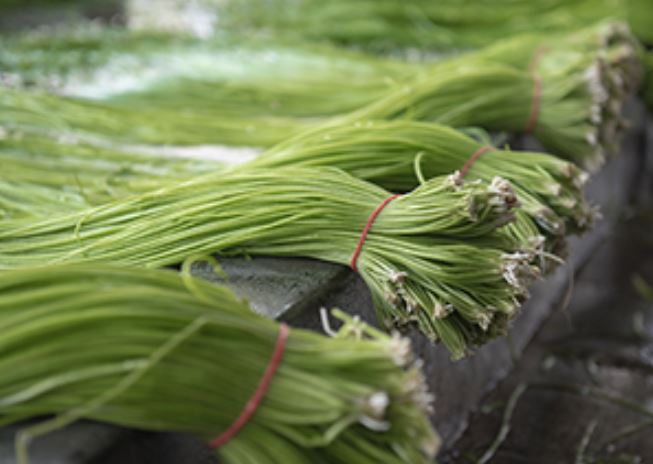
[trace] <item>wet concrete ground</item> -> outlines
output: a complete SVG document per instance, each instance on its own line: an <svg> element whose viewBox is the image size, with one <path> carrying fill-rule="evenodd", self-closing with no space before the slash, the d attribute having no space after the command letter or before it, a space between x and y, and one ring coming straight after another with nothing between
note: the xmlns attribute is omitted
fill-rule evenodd
<svg viewBox="0 0 653 464"><path fill-rule="evenodd" d="M441 460L445 463L551 464L564 463L591 464L653 463L653 209L647 208L642 212L623 219L576 277L571 298L561 302L557 312L544 324L509 376L483 401L463 436Z"/></svg>

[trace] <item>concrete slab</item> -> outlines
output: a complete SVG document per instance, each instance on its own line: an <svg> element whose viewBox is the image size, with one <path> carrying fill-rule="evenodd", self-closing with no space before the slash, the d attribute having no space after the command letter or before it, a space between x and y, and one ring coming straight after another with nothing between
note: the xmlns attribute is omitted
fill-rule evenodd
<svg viewBox="0 0 653 464"><path fill-rule="evenodd" d="M598 249L580 274L569 307L555 313L543 326L513 372L483 401L471 419L469 428L458 442L442 458L443 463L476 462L499 462L505 464L574 462L581 463L643 463L653 461L653 444L650 439L653 422L653 300L637 290L632 280L637 276L649 286L653 281L653 217L651 208L621 221L618 227ZM512 414L504 414L512 397ZM497 442L499 428L505 430L502 440Z"/></svg>

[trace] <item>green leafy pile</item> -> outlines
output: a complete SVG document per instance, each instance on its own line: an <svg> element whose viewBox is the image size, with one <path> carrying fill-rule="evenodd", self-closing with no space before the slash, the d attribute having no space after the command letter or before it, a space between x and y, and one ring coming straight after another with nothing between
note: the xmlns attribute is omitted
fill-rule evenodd
<svg viewBox="0 0 653 464"><path fill-rule="evenodd" d="M99 265L65 265L4 272L0 281L0 427L51 414L55 417L17 433L17 453L20 464L27 463L29 440L83 418L147 430L172 430L194 434L208 442L216 438L234 422L254 393L275 349L281 326L254 313L228 289L172 272ZM428 420L431 399L407 339L383 334L341 313L337 313L345 322L334 339L303 330L291 328L279 366L264 398L249 422L230 441L215 450L221 461L232 464L313 463L430 463L440 443Z"/></svg>
<svg viewBox="0 0 653 464"><path fill-rule="evenodd" d="M473 53L431 64L411 64L344 53L340 59L328 48L294 52L269 45L267 59L262 47L213 48L203 44L199 64L213 53L214 60L202 78L186 76L176 70L174 54L169 57L168 73L161 77L157 63L143 58L139 74L160 76L143 88L103 95L97 84L92 100L81 94L61 96L6 87L0 90L0 102L4 107L0 123L9 128L35 128L107 139L114 142L185 145L212 144L270 146L332 120L348 123L369 119L409 119L441 123L456 127L476 126L495 131L532 132L549 151L591 168L600 164L606 153L613 150L623 124L621 108L637 83L640 74L637 46L630 34L619 23L607 23L556 39L531 36L508 40ZM189 58L176 68L201 70L205 69ZM118 71L108 65L103 73L112 76ZM245 63L255 63L245 72Z"/></svg>
<svg viewBox="0 0 653 464"><path fill-rule="evenodd" d="M408 0L401 2L390 0L337 0L326 2L315 0L233 0L227 1L205 0L204 4L217 10L222 20L222 27L248 28L254 31L265 30L275 35L286 35L314 41L326 41L383 52L414 48L444 51L477 48L510 36L534 32L553 35L575 30L608 18L627 20L642 41L653 43L653 8L648 0L550 0L546 1L514 0L491 0L475 1L441 0L436 3L428 0Z"/></svg>
<svg viewBox="0 0 653 464"><path fill-rule="evenodd" d="M174 185L66 215L38 218L5 219L0 235L0 267L21 268L54 262L107 262L149 267L172 266L195 254L232 254L308 257L349 265L371 213L390 195L388 191L333 169L285 168L209 174ZM539 257L534 247L525 249L522 243L499 230L514 219L513 209L518 202L508 182L498 177L487 183L476 181L462 183L457 176L429 180L411 192L391 202L378 217L363 247L356 267L373 294L380 321L386 325L415 323L432 340L441 340L457 358L465 354L469 348L505 332L520 303L528 294L527 286L540 272L533 262Z"/></svg>

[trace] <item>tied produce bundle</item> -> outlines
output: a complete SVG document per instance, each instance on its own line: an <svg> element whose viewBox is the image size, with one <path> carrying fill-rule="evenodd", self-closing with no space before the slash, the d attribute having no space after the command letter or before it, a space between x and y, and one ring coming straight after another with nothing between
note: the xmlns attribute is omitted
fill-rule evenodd
<svg viewBox="0 0 653 464"><path fill-rule="evenodd" d="M649 108L653 108L653 51L649 51L645 53L644 52L643 56L645 67L645 82L644 97Z"/></svg>
<svg viewBox="0 0 653 464"><path fill-rule="evenodd" d="M185 182L67 215L5 220L0 235L0 263L3 268L18 268L54 262L112 262L151 267L174 265L196 254L292 256L309 257L351 266L359 272L371 290L382 324L416 324L430 339L442 341L456 358L464 355L470 346L478 345L506 331L520 304L528 295L527 287L540 272L533 263L539 256L536 249L524 249L523 244L500 231L500 227L512 221L517 200L508 182L496 176L489 184L479 181L461 183L458 177L433 178L404 196L393 197L385 190L334 169L284 168L204 175ZM377 214L375 223L370 215Z"/></svg>
<svg viewBox="0 0 653 464"><path fill-rule="evenodd" d="M0 174L0 217L41 216L71 212L104 203L136 193L142 193L207 172L227 168L227 160L218 156L206 157L200 150L199 154L167 150L163 147L126 147L96 144L70 137L42 134L38 132L5 129L0 135L0 163L2 167ZM247 155L243 154L242 159L247 160Z"/></svg>
<svg viewBox="0 0 653 464"><path fill-rule="evenodd" d="M404 62L382 59L331 47L303 46L297 43L246 40L236 36L224 36L208 41L166 34L138 33L113 28L83 27L68 31L32 32L0 42L0 62L2 81L14 89L29 88L43 89L64 98L15 92L3 95L5 110L16 109L4 122L22 126L31 124L28 109L34 111L32 125L61 132L96 135L134 143L190 145L202 144L271 145L304 126L298 118L343 113L357 108L373 100L387 89L391 78L411 74L412 67Z"/></svg>
<svg viewBox="0 0 653 464"><path fill-rule="evenodd" d="M481 179L489 184L497 174L510 182L522 206L515 212L516 220L504 229L527 247L545 239L543 245L548 252L564 255L566 234L585 232L591 225L596 212L584 199L581 188L588 176L571 163L546 154L494 149L450 128L436 124L397 120L393 121L369 121L359 124L334 124L297 136L266 151L253 160L237 166L228 167L221 163L202 160L172 158L155 154L139 155L100 149L81 143L65 144L35 135L18 139L8 135L0 152L4 170L0 186L0 206L7 217L31 216L36 217L63 212L71 212L186 180L203 172L246 172L252 169L274 169L290 167L330 167L342 169L357 178L369 181L393 192L407 192L419 185L422 180L458 171L467 180Z"/></svg>
<svg viewBox="0 0 653 464"><path fill-rule="evenodd" d="M456 127L478 126L488 130L531 134L551 153L567 158L588 169L596 169L602 164L607 154L615 151L625 122L621 113L625 102L638 85L641 72L637 46L626 29L621 24L607 23L567 36L562 40L548 40L536 37L510 39L473 54L466 55L436 64L412 80L365 107L344 116L343 121L398 118L437 122Z"/></svg>
<svg viewBox="0 0 653 464"><path fill-rule="evenodd" d="M408 464L431 462L440 442L427 417L432 404L418 362L412 356L409 340L395 336L388 336L340 312L335 314L345 322L333 339L301 329L289 329L254 313L228 289L170 271L135 269L104 265L59 265L4 272L0 284L0 427L52 414L53 418L19 431L16 439L18 463L28 463L30 440L80 419L90 419L147 430L171 430L193 434L210 443L223 463L383 463ZM261 395L247 421L234 428L254 395ZM265 389L261 385L263 377L268 379Z"/></svg>
<svg viewBox="0 0 653 464"><path fill-rule="evenodd" d="M648 0L551 0L546 2L526 0L491 0L481 1L440 0L436 3L428 0L408 0L401 2L390 0L338 0L327 2L316 0L247 0L231 0L227 1L205 0L206 8L210 5L220 15L222 27L250 28L254 31L266 30L276 35L287 35L305 40L322 41L326 40L355 47L361 47L378 52L394 52L398 49L424 49L447 51L482 47L489 43L511 36L535 32L554 35L581 28L607 18L627 20L642 42L653 43L653 8Z"/></svg>
<svg viewBox="0 0 653 464"><path fill-rule="evenodd" d="M160 106L174 109L209 108L221 103L221 111L227 111L231 105L238 107L245 106L249 115L264 112L297 116L340 113L354 109L373 100L389 86L393 79L408 76L418 71L422 65L388 57L378 57L336 47L281 40L260 39L227 34L208 40L169 34L136 32L119 28L92 26L72 26L65 29L40 29L5 37L0 44L0 65L3 82L16 88L41 88L56 94L117 102L124 100L128 103L142 98ZM311 100L305 88L312 85L315 92ZM251 88L260 88L259 98L251 92ZM339 92L325 96L336 88Z"/></svg>
<svg viewBox="0 0 653 464"><path fill-rule="evenodd" d="M169 108L159 108L155 103L116 104L102 100L54 95L40 90L27 90L5 87L0 84L0 105L3 109L0 119L0 125L5 129L31 132L37 130L46 135L57 134L69 139L77 139L102 145L171 145L176 146L217 145L268 146L313 126L310 122L295 118L276 116L243 116L233 113L221 112L219 107L210 110L196 109L185 111Z"/></svg>
<svg viewBox="0 0 653 464"><path fill-rule="evenodd" d="M530 36L499 43L480 51L432 64L401 63L352 55L338 62L335 51L316 50L317 57L299 52L293 61L288 51L247 71L217 78L169 78L145 88L103 98L63 97L4 88L0 96L6 108L0 121L8 127L39 127L46 130L66 130L126 142L180 144L219 144L269 146L333 119L348 122L367 119L411 119L437 122L458 127L477 126L490 130L533 133L548 150L589 167L595 167L613 147L622 126L621 107L637 82L639 73L636 43L620 23L606 23L557 39ZM335 62L332 71L320 73L314 62L326 63ZM249 57L256 63L256 53L235 54L244 62ZM284 72L278 71L287 61L291 64ZM231 55L226 68L238 60Z"/></svg>
<svg viewBox="0 0 653 464"><path fill-rule="evenodd" d="M566 235L588 231L597 215L596 211L585 199L581 189L589 176L572 163L543 153L529 152L514 152L508 149L495 149L488 143L480 142L458 131L437 124L398 120L392 121L370 121L358 124L335 124L295 137L268 150L255 159L237 169L265 168L274 169L290 165L311 167L331 166L340 168L358 178L369 181L391 191L404 192L414 188L426 179L454 172L461 179L479 179L489 183L498 175L509 181L520 203L520 207L515 211L516 220L502 229L516 238L526 247L544 239L547 250L564 254Z"/></svg>

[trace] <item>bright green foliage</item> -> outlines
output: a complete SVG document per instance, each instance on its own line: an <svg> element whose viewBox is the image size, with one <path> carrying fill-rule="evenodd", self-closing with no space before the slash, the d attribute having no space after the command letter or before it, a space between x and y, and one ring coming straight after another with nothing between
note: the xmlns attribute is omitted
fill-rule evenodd
<svg viewBox="0 0 653 464"><path fill-rule="evenodd" d="M444 51L478 48L510 36L534 32L553 35L581 28L607 18L628 20L642 41L652 42L653 20L653 5L647 0L440 0L436 2L425 0L408 0L399 2L392 0L334 0L327 2L316 0L234 0L227 1L205 0L206 5L214 4L224 22L235 29L249 28L314 41L325 40L380 52L414 48Z"/></svg>
<svg viewBox="0 0 653 464"><path fill-rule="evenodd" d="M46 263L65 262L107 262L156 268L181 262L189 256L215 253L307 257L348 265L370 213L389 195L387 191L334 169L282 168L269 170L208 174L185 182L68 215L50 217L5 220L0 235L0 263L3 268L22 268ZM433 340L439 339L459 358L468 348L506 331L508 321L516 313L519 300L526 297L528 283L540 273L534 263L537 253L496 230L513 220L512 208L518 203L507 181L495 177L489 185L480 181L462 183L456 178L435 178L389 204L375 222L358 261L358 270L372 291L381 322L387 325L414 323Z"/></svg>
<svg viewBox="0 0 653 464"><path fill-rule="evenodd" d="M172 430L194 434L208 441L216 437L235 420L257 387L273 352L280 326L254 313L228 289L172 272L125 268L103 265L65 265L4 272L0 281L0 426L31 418L55 414L54 418L18 433L18 456L27 462L29 438L52 431L76 420L85 418L148 430ZM430 397L406 339L385 335L338 312L345 323L334 339L304 330L291 329L281 364L263 401L249 423L229 442L215 452L227 464L377 463L410 464L431 462L439 441L428 420Z"/></svg>
<svg viewBox="0 0 653 464"><path fill-rule="evenodd" d="M60 130L128 143L172 144L179 145L216 144L255 146L270 146L330 120L353 122L368 119L411 119L464 127L475 126L497 131L522 132L527 130L534 104L537 108L532 132L549 151L594 169L616 145L623 123L620 110L639 79L636 45L621 25L609 23L559 38L526 37L504 41L478 52L432 64L411 64L373 58L351 52L338 54L328 47L291 49L278 46L236 46L211 42L188 49L182 60L177 54L125 54L138 63L122 71L120 54L95 73L100 82L86 89L79 80L75 96L61 97L15 89L2 89L0 122L3 126ZM146 84L112 90L113 76L121 72L136 72ZM541 98L534 97L535 85L530 66L541 77ZM91 92L93 99L81 97Z"/></svg>

